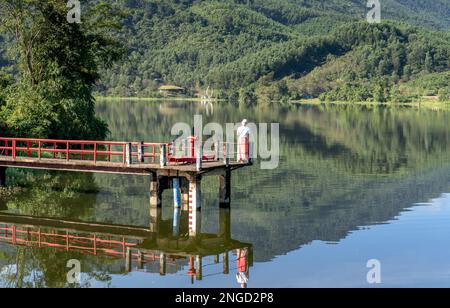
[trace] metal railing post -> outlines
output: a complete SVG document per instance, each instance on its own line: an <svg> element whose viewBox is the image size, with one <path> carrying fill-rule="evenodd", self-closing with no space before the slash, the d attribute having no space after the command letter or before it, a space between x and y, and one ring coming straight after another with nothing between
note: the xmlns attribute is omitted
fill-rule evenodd
<svg viewBox="0 0 450 308"><path fill-rule="evenodd" d="M197 171L201 171L202 167L203 153L203 148L201 143L197 141L196 144L196 167Z"/></svg>
<svg viewBox="0 0 450 308"><path fill-rule="evenodd" d="M164 144L160 146L160 166L163 167L167 166L167 146L168 145Z"/></svg>
<svg viewBox="0 0 450 308"><path fill-rule="evenodd" d="M97 143L94 143L94 163L98 162L97 161Z"/></svg>
<svg viewBox="0 0 450 308"><path fill-rule="evenodd" d="M13 147L12 151L13 159L17 158L16 157L16 140L13 140L12 143L12 149Z"/></svg>
<svg viewBox="0 0 450 308"><path fill-rule="evenodd" d="M229 151L229 145L228 143L224 143L224 164L228 167L230 162L229 153L230 149Z"/></svg>
<svg viewBox="0 0 450 308"><path fill-rule="evenodd" d="M248 162L249 164L253 164L253 159L254 155L253 150L254 152L254 143L250 141L249 142L248 148L249 146L248 155Z"/></svg>
<svg viewBox="0 0 450 308"><path fill-rule="evenodd" d="M144 150L144 141L141 141L138 146L138 162L140 163L144 163L145 159Z"/></svg>
<svg viewBox="0 0 450 308"><path fill-rule="evenodd" d="M215 160L218 161L220 160L219 142L217 141L215 141L214 144L215 156Z"/></svg>
<svg viewBox="0 0 450 308"><path fill-rule="evenodd" d="M126 146L126 164L127 166L131 166L132 162L132 145L131 143L127 143Z"/></svg>

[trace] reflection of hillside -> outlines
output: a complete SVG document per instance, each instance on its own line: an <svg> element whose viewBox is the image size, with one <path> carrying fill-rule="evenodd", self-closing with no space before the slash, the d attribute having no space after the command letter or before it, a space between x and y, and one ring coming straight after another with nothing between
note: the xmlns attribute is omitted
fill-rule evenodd
<svg viewBox="0 0 450 308"><path fill-rule="evenodd" d="M390 180L385 178L357 179L353 182L342 177L341 188L324 185L300 185L296 190L295 185L291 185L277 193L275 189L271 191L271 199L255 194L248 194L242 197L241 201L235 200L236 206L240 209L235 211L233 219L234 233L235 237L245 241L253 241L256 261L270 260L275 256L287 253L315 240L330 242L338 241L345 237L348 233L362 226L385 222L394 218L403 210L417 202L425 201L449 189L450 171L450 166L439 170L421 174L412 174L404 179ZM278 178L280 182L287 179Z"/></svg>
<svg viewBox="0 0 450 308"><path fill-rule="evenodd" d="M27 171L15 169L8 170L8 177L9 185L23 187L20 191L2 200L4 206L4 210L8 209L8 212L26 215L42 215L52 217L77 217L81 219L92 215L96 202L96 194L98 190L92 174L82 173L34 171Z"/></svg>
<svg viewBox="0 0 450 308"><path fill-rule="evenodd" d="M325 111L321 111L317 109L307 109L298 120L301 125L309 129L315 135L322 136L330 147L334 145L340 145L349 150L348 155L339 159L349 171L369 173L390 173L405 167L416 167L435 157L443 157L449 150L448 146L450 138L445 125L450 119L449 113L437 113L429 111L420 111L405 109L394 110L384 108L369 110L359 107L344 107L340 108L330 108Z"/></svg>
<svg viewBox="0 0 450 308"><path fill-rule="evenodd" d="M397 110L352 108L282 107L249 109L217 104L213 115L204 117L204 121L221 123L238 122L245 117L258 122L281 122L281 166L274 170L260 170L258 166L238 171L233 178L232 219L233 238L254 244L255 260L266 261L294 250L315 240L337 242L359 227L392 220L404 209L417 202L425 201L448 190L450 166L448 162L450 134L447 128L450 118L450 113L440 113L402 109ZM6 201L10 212L60 217L70 217L98 222L144 226L149 225L148 193L149 179L144 177L109 175L70 175L54 174L48 176L30 177L30 192ZM170 129L175 122L192 123L194 113L206 114L203 107L195 103L169 103L161 110L158 103L134 102L116 102L98 105L99 113L110 125L112 139L140 139L154 141L170 141ZM217 231L217 183L205 178L203 189L205 204L203 211L203 231L210 233ZM92 267L104 271L121 272L121 265L87 256ZM64 268L51 254L32 250L33 258L49 258L40 267L53 267L52 262ZM164 218L170 217L171 196L169 191L164 195ZM152 271L159 271L158 266L151 265ZM168 108L177 112L164 112ZM58 258L64 253L58 252Z"/></svg>
<svg viewBox="0 0 450 308"><path fill-rule="evenodd" d="M411 166L416 167L429 161L429 157L443 157L449 150L448 146L450 139L446 126L450 121L450 112L438 113L426 110L379 108L371 109L355 106L315 107L289 107L271 106L267 108L237 108L228 104L215 104L214 115L208 115L200 103L192 102L165 102L161 103L149 102L100 102L98 108L99 114L109 123L113 139L125 139L132 136L138 139L151 139L157 141L166 141L171 139L170 130L175 123L184 122L192 125L193 114L202 114L204 123L211 122L223 123L240 122L242 118L248 118L257 123L280 123L281 141L284 146L282 153L288 155L290 151L300 148L309 153L323 157L333 157L336 164L350 172L365 173L389 173L402 170ZM171 110L167 114L164 110Z"/></svg>
<svg viewBox="0 0 450 308"><path fill-rule="evenodd" d="M249 118L253 121L266 123L279 122L281 137L281 160L279 168L271 171L254 168L239 171L233 179L233 234L235 238L255 243L255 256L257 260L268 260L279 254L283 254L315 240L338 241L360 226L390 220L406 207L446 191L448 180L446 173L450 167L440 168L448 160L450 137L447 126L450 121L450 113L438 113L424 110L351 107L289 107L271 106L252 109L219 104L214 106L214 116L208 116L197 103L180 103L181 112L163 116L155 105L141 102L109 105L100 113L111 126L112 135L121 137L134 136L145 139L168 139L171 126L177 122L191 123L193 114L199 113L204 115L204 122L238 122L243 118ZM204 186L206 204L216 205L217 183L209 183ZM214 220L209 217L213 209L204 211L206 228L214 228ZM118 188L117 196L135 188L124 181ZM102 187L110 187L109 178L102 178ZM136 118L135 126L126 122L127 117ZM146 198L143 194L136 193L133 198ZM144 213L145 209L141 207L136 213ZM122 126L127 127L128 131L121 131ZM135 184L145 188L146 183Z"/></svg>

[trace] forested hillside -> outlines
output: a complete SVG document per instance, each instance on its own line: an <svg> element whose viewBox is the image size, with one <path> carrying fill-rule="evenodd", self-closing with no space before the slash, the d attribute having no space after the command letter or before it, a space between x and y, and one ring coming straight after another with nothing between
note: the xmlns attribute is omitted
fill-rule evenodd
<svg viewBox="0 0 450 308"><path fill-rule="evenodd" d="M129 52L124 61L101 71L101 80L97 88L98 94L112 96L155 96L161 84L172 84L186 88L190 95L201 94L208 87L213 88L216 96L246 102L297 99L308 97L320 97L325 100L369 100L384 101L389 100L410 101L419 98L424 92L444 98L450 90L445 88L432 91L402 86L412 80L421 79L424 75L449 71L450 37L450 0L382 0L382 25L370 25L364 20L368 11L366 0L145 0L117 0L117 4L126 12L124 27L120 32L120 40ZM0 65L5 63L0 52Z"/></svg>

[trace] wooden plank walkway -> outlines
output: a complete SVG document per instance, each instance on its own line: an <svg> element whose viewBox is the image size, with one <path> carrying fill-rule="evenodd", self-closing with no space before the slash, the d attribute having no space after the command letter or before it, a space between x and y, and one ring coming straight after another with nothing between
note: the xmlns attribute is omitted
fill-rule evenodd
<svg viewBox="0 0 450 308"><path fill-rule="evenodd" d="M102 161L74 160L67 161L62 159L36 158L18 157L14 158L6 156L0 156L0 167L9 167L33 169L85 172L121 174L142 175L148 175L151 173L163 174L167 176L177 176L181 173L186 173L202 175L214 174L214 171L228 169L233 170L247 166L247 163L230 162L228 167L222 162L203 162L201 170L198 171L195 164L172 164L162 167L158 164L154 163L136 163L128 166L121 163Z"/></svg>

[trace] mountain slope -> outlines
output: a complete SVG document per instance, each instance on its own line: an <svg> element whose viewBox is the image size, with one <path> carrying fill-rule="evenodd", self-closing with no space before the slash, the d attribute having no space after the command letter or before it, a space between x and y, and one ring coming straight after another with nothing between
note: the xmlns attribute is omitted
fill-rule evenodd
<svg viewBox="0 0 450 308"><path fill-rule="evenodd" d="M442 64L441 57L448 55L448 30L450 26L450 0L381 0L383 24L368 26L365 22L367 0L117 0L116 3L128 12L121 35L121 40L128 49L128 56L124 63L102 70L102 79L98 86L98 92L103 95L126 96L154 96L161 84L175 84L187 88L190 94L204 91L208 86L216 88L215 92L223 97L253 100L257 96L266 96L271 99L319 96L347 83L352 84L359 90L374 81L380 86L391 88L398 84L425 74L448 70L448 66ZM349 43L361 36L353 28L361 31L380 32L368 41L361 40L354 44Z"/></svg>
<svg viewBox="0 0 450 308"><path fill-rule="evenodd" d="M107 95L154 95L161 81L181 85L194 92L212 85L227 96L231 96L230 89L235 93L241 88L245 88L257 82L260 77L269 74L277 81L292 74L295 79L322 65L328 55L339 57L343 55L332 51L321 55L307 54L314 57L306 60L310 67L302 72L300 68L291 67L290 72L279 67L273 68L279 64L286 68L290 62L281 63L283 58L289 58L291 53L317 35L323 36L320 40L327 40L326 36L343 26L363 21L367 10L365 0L285 0L221 1L176 1L137 0L125 2L131 13L124 32L124 39L130 47L130 61L105 73L100 91ZM425 1L429 6L424 5L423 1L387 0L382 2L382 18L389 17L402 21L409 21L417 25L437 29L442 29L450 26L450 1ZM257 66L262 66L268 69L256 73L251 69ZM227 80L230 69L234 73L233 81ZM317 95L317 91L310 92L306 95ZM378 54L386 51L377 50Z"/></svg>

